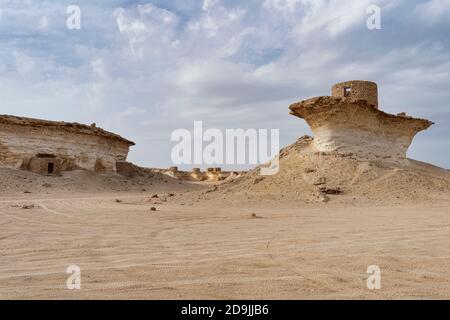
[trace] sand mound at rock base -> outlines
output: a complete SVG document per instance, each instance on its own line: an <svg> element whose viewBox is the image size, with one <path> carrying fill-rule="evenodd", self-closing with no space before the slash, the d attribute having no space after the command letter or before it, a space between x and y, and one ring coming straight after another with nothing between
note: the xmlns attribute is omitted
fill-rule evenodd
<svg viewBox="0 0 450 320"><path fill-rule="evenodd" d="M224 195L224 200L237 201L257 199L262 200L295 200L307 202L326 202L330 201L347 203L361 202L399 203L450 198L450 175L447 170L413 160L407 159L402 162L393 162L366 160L348 155L318 152L311 146L312 138L306 136L299 139L293 144L280 151L280 168L278 174L271 176L261 176L259 167L240 178L222 185L215 190L209 193L210 197Z"/></svg>

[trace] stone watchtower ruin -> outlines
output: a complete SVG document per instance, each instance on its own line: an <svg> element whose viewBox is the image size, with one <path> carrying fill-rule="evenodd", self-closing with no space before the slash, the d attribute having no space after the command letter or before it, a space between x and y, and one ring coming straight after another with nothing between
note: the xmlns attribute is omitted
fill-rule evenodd
<svg viewBox="0 0 450 320"><path fill-rule="evenodd" d="M377 84L373 82L369 81L353 80L355 81L350 81L338 83L332 86L332 96L338 98L348 98L356 100L365 100L368 104L373 106L378 109L378 91Z"/></svg>

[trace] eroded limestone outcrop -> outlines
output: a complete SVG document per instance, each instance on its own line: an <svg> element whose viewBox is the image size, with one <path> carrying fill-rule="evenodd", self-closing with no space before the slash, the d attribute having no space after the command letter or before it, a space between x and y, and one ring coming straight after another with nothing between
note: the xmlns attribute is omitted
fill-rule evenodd
<svg viewBox="0 0 450 320"><path fill-rule="evenodd" d="M120 136L97 127L94 124L90 126L77 123L57 122L4 115L0 115L0 165L13 168L29 170L41 173L55 174L64 171L76 169L83 169L100 172L116 171L116 162L126 160L130 148L134 143Z"/></svg>
<svg viewBox="0 0 450 320"><path fill-rule="evenodd" d="M236 179L218 186L216 192L209 193L205 196L216 201L223 198L233 203L272 201L278 203L325 203L330 202L352 204L360 203L395 204L428 201L436 199L448 199L450 188L450 176L447 170L428 164L406 158L406 152L412 140L417 133L428 128L433 123L427 120L410 118L404 114L392 115L378 110L377 86L374 82L354 81L334 85L332 96L313 98L290 105L291 114L306 120L314 133L314 137L303 136L294 143L279 151L279 170L275 175L261 176L261 165Z"/></svg>
<svg viewBox="0 0 450 320"><path fill-rule="evenodd" d="M314 134L313 146L320 152L333 152L341 154L352 154L363 158L392 160L397 161L406 159L406 153L414 137L417 133L430 127L433 123L428 120L412 118L405 115L394 115L378 110L378 101L376 85L372 82L358 81L352 81L334 85L333 90L333 96L316 97L293 104L289 107L292 115L302 118L307 122Z"/></svg>

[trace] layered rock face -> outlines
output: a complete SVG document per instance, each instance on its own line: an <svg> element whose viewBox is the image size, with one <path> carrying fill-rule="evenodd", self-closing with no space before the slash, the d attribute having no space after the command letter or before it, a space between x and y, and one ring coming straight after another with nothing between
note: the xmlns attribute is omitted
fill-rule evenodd
<svg viewBox="0 0 450 320"><path fill-rule="evenodd" d="M302 118L307 122L314 134L313 146L320 152L335 152L341 154L352 154L360 157L372 159L381 159L402 160L406 159L406 153L414 137L417 133L430 127L433 123L427 120L414 118L403 115L392 115L378 110L378 101L376 85L372 82L356 81L351 81L335 85L333 89L333 96L318 97L295 103L290 106L291 114Z"/></svg>
<svg viewBox="0 0 450 320"><path fill-rule="evenodd" d="M53 171L57 172L78 169L83 169L101 172L116 171L116 162L126 160L130 148L134 143L117 135L96 127L73 123L57 122L1 115L0 120L0 165L20 169L32 169L36 159L48 159L55 158L51 165Z"/></svg>

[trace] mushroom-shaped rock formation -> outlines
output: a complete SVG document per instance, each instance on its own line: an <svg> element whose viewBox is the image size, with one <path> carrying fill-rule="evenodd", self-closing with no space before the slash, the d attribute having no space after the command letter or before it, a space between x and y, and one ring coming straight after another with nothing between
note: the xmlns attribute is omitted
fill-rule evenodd
<svg viewBox="0 0 450 320"><path fill-rule="evenodd" d="M412 118L405 115L394 115L378 110L378 92L376 83L365 81L350 81L333 85L332 96L316 97L290 105L291 114L304 119L311 128L314 134L313 146L320 152L332 152L340 154L350 154L367 159L382 159L398 161L406 159L406 153L414 137L417 133L430 127L433 123L428 120Z"/></svg>

